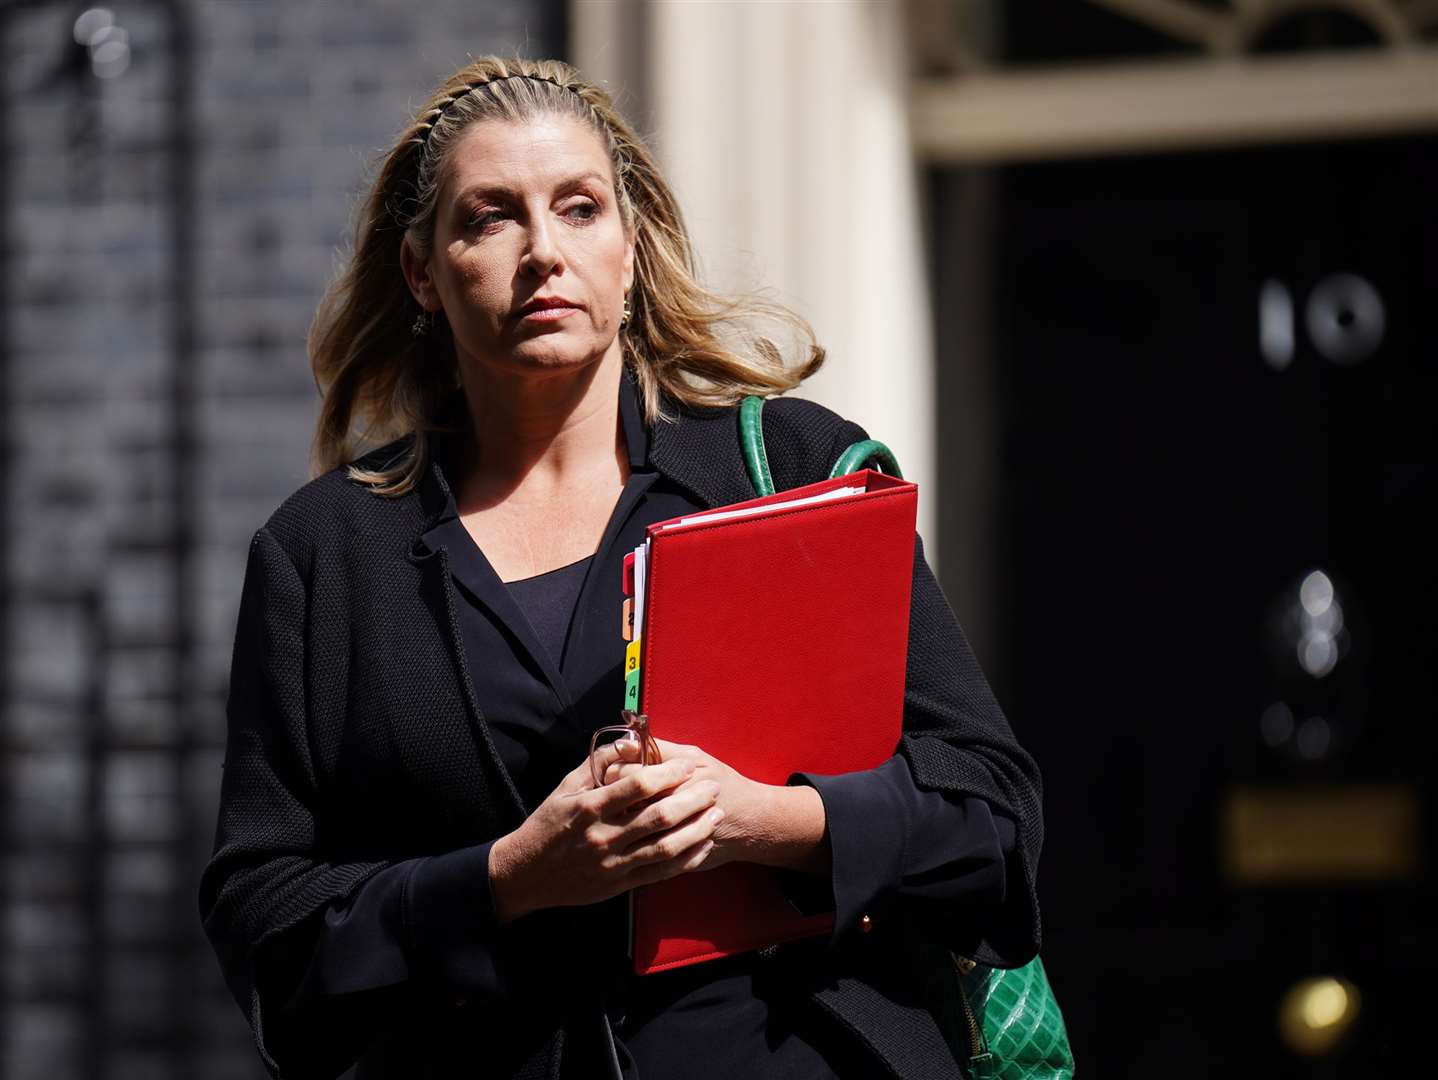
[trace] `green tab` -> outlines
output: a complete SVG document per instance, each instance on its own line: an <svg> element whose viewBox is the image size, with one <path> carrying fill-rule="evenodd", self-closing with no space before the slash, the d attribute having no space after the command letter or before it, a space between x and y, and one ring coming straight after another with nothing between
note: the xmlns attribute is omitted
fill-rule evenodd
<svg viewBox="0 0 1438 1080"><path fill-rule="evenodd" d="M639 708L640 670L636 669L626 674L625 683L624 708L637 712Z"/></svg>

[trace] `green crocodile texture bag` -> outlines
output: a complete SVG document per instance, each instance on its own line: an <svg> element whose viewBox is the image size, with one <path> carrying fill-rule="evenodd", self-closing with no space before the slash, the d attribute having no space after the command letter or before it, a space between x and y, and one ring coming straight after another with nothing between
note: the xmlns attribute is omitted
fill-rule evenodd
<svg viewBox="0 0 1438 1080"><path fill-rule="evenodd" d="M957 955L934 937L933 928L910 919L902 920L900 944L924 1004L936 1022L952 1056L967 1080L1071 1080L1076 1070L1062 1014L1049 985L1041 958L1014 969L994 968Z"/></svg>
<svg viewBox="0 0 1438 1080"><path fill-rule="evenodd" d="M945 1039L970 1080L1070 1080L1076 1071L1062 1015L1039 957L1016 969L992 968L943 950L953 967L921 963L916 968ZM761 423L763 399L754 395L743 400L739 411L741 446L749 476L758 495L774 494ZM849 446L832 468L831 476L842 476L869 465L895 477L902 475L893 454L880 442L869 440ZM922 951L935 956L933 946Z"/></svg>
<svg viewBox="0 0 1438 1080"><path fill-rule="evenodd" d="M992 968L951 954L959 987L969 1053L965 1068L971 1080L1068 1080L1075 1075L1075 1067L1062 1014L1048 982L1042 962L1038 957L1018 969Z"/></svg>
<svg viewBox="0 0 1438 1080"><path fill-rule="evenodd" d="M1074 1060L1060 1008L1044 971L1044 962L1036 957L1020 968L993 968L956 955L909 919L902 924L903 950L925 1004L967 1080L1070 1080L1074 1073Z"/></svg>

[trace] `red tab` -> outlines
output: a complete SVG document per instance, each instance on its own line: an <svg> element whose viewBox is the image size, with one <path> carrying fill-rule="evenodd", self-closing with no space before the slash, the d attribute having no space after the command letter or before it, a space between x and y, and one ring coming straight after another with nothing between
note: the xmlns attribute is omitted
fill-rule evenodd
<svg viewBox="0 0 1438 1080"><path fill-rule="evenodd" d="M624 557L622 576L622 591L624 596L629 597L634 596L635 580L635 553L631 552Z"/></svg>

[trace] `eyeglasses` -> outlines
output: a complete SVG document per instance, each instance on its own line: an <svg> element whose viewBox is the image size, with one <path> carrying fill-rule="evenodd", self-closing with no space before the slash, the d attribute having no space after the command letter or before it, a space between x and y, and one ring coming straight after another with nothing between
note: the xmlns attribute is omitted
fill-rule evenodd
<svg viewBox="0 0 1438 1080"><path fill-rule="evenodd" d="M602 748L624 742L638 745L640 765L659 764L663 760L659 748L649 731L647 715L625 709L621 713L624 724L602 727L595 731L591 739L589 758L592 776L596 787L604 785L603 775L608 763L601 764L599 752Z"/></svg>

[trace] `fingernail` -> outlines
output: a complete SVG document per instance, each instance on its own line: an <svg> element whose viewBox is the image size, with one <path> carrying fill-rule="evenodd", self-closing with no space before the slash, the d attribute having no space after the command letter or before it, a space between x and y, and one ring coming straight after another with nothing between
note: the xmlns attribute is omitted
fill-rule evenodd
<svg viewBox="0 0 1438 1080"><path fill-rule="evenodd" d="M683 775L687 776L693 774L696 768L696 763L690 760L683 763L682 770Z"/></svg>
<svg viewBox="0 0 1438 1080"><path fill-rule="evenodd" d="M720 790L720 784L715 781L708 781L703 785L704 790L708 797L712 798L717 797Z"/></svg>
<svg viewBox="0 0 1438 1080"><path fill-rule="evenodd" d="M716 824L724 818L724 810L720 807L715 807L709 811L709 819L711 823Z"/></svg>

